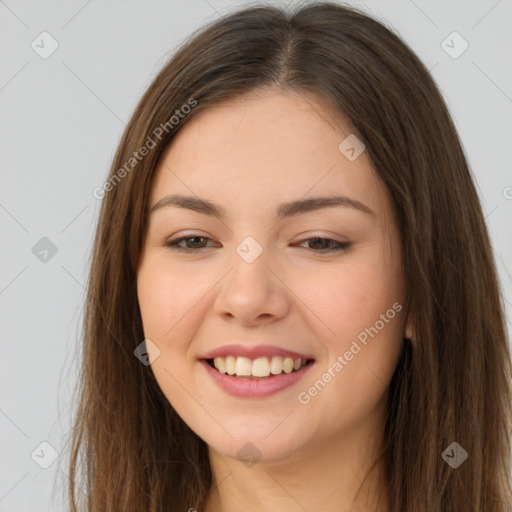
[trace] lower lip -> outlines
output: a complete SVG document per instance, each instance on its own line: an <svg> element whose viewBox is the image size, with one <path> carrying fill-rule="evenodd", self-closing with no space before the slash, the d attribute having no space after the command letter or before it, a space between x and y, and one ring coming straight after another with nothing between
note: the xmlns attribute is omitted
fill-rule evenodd
<svg viewBox="0 0 512 512"><path fill-rule="evenodd" d="M241 377L237 377L222 373L210 366L206 360L201 360L201 362L209 374L222 390L236 397L251 398L261 398L273 395L291 386L299 381L308 371L314 362L308 364L299 370L288 374L284 373L265 379L257 380Z"/></svg>

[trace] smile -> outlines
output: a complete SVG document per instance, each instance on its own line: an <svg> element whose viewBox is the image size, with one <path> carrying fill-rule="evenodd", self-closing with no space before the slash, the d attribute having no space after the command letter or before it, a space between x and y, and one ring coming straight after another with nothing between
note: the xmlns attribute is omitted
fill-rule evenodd
<svg viewBox="0 0 512 512"><path fill-rule="evenodd" d="M201 359L200 362L213 382L222 391L232 396L242 398L264 398L278 393L298 383L315 363L314 359L295 359L277 356L267 357L259 357L253 360L242 356L225 356L212 359ZM266 374L261 376L253 375L253 372L257 374ZM271 369L276 372L280 369L279 373L272 373ZM232 376L226 371L233 371ZM215 364L221 368L216 369Z"/></svg>
<svg viewBox="0 0 512 512"><path fill-rule="evenodd" d="M252 359L248 357L229 355L224 357L222 356L207 360L209 365L219 371L220 373L238 377L252 377L257 379L268 378L284 373L289 374L298 371L308 364L311 360L300 358L283 357L276 355L271 357L265 356Z"/></svg>

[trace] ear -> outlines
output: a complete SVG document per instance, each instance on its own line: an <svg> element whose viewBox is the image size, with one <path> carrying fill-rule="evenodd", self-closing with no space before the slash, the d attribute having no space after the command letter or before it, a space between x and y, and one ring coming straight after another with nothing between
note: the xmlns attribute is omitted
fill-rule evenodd
<svg viewBox="0 0 512 512"><path fill-rule="evenodd" d="M413 335L413 333L412 324L409 319L408 319L406 323L404 337L408 339L412 339Z"/></svg>

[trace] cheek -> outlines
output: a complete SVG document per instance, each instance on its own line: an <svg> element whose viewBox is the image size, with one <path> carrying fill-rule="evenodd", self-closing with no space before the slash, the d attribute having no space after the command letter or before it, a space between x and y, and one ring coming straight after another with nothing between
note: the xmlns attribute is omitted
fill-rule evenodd
<svg viewBox="0 0 512 512"><path fill-rule="evenodd" d="M402 344L403 302L405 298L402 277L397 266L388 264L386 260L369 255L366 259L361 256L357 263L344 264L330 270L328 274L307 275L298 284L297 293L311 309L310 321L322 331L321 339L327 350L328 360L318 370L317 378L330 369L336 376L327 387L324 399L328 402L339 403L348 410L364 412L374 406L384 392L393 374ZM339 356L343 358L341 370L336 371L332 366ZM326 380L332 378L327 374Z"/></svg>
<svg viewBox="0 0 512 512"><path fill-rule="evenodd" d="M333 265L328 271L303 273L295 282L293 286L295 292L304 302L315 317L323 323L328 339L334 338L344 340L356 336L359 332L372 325L396 302L402 303L403 295L400 277L393 268L382 264L377 264L366 261L362 257L357 264L344 263L337 266Z"/></svg>
<svg viewBox="0 0 512 512"><path fill-rule="evenodd" d="M145 338L155 343L159 350L158 356L152 360L151 369L162 391L170 403L181 410L189 408L190 397L184 392L184 388L190 388L191 370L193 363L189 349L190 341L195 336L191 326L196 320L195 315L200 314L200 309L197 305L206 292L188 276L172 271L156 258L148 258L140 268L137 278L137 291Z"/></svg>
<svg viewBox="0 0 512 512"><path fill-rule="evenodd" d="M172 269L158 261L158 258L154 258L144 263L140 268L137 280L137 290L140 309L143 322L145 335L151 339L151 335L164 342L173 335L181 323L186 323L187 317L193 317L195 309L200 309L200 301L208 293L209 285L208 280L199 280L192 275Z"/></svg>

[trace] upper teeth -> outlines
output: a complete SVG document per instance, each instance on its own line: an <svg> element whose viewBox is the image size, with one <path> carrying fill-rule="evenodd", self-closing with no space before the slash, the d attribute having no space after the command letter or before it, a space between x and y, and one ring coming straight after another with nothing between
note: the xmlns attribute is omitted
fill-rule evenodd
<svg viewBox="0 0 512 512"><path fill-rule="evenodd" d="M290 357L272 356L274 357L260 357L253 360L247 357L227 356L225 357L218 357L214 358L214 366L222 373L226 373L230 375L262 377L267 377L271 374L276 375L283 372L290 373L294 370L298 370L306 364L306 360L300 358L294 359Z"/></svg>

